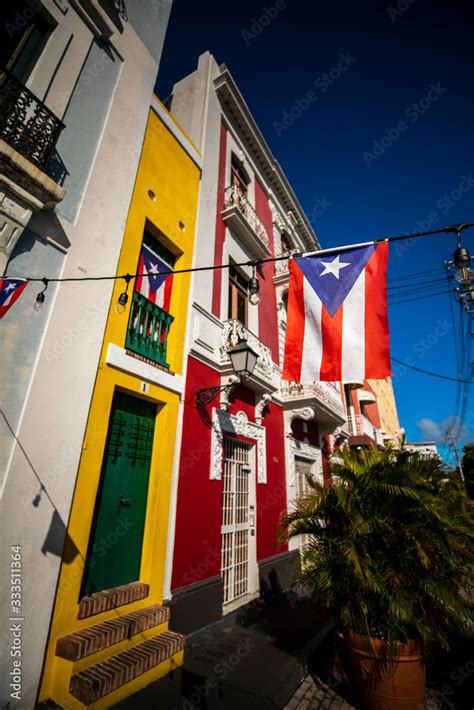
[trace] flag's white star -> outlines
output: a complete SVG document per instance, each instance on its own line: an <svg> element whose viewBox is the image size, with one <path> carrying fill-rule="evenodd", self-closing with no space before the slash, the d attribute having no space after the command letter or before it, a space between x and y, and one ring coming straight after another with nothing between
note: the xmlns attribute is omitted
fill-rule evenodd
<svg viewBox="0 0 474 710"><path fill-rule="evenodd" d="M15 284L11 282L4 288L5 292L8 292L15 289L16 284Z"/></svg>
<svg viewBox="0 0 474 710"><path fill-rule="evenodd" d="M160 272L157 264L150 264L149 273L155 276L159 274Z"/></svg>
<svg viewBox="0 0 474 710"><path fill-rule="evenodd" d="M341 269L346 267L351 264L348 262L340 262L340 255L337 255L332 262L325 262L321 261L321 263L324 267L324 271L321 272L320 277L327 274L331 274L339 280L339 273Z"/></svg>

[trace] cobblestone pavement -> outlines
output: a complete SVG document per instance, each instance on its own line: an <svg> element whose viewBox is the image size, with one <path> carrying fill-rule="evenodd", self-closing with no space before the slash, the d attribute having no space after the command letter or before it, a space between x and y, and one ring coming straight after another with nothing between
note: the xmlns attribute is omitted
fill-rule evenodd
<svg viewBox="0 0 474 710"><path fill-rule="evenodd" d="M296 691L283 710L314 710L318 709L325 710L357 710L345 701L342 697L338 695L328 686L321 681L315 682L311 676L307 676Z"/></svg>

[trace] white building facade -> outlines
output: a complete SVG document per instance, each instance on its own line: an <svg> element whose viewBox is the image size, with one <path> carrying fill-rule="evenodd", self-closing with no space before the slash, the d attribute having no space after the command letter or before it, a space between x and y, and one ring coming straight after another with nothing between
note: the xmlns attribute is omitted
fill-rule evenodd
<svg viewBox="0 0 474 710"><path fill-rule="evenodd" d="M259 264L261 258L318 249L317 238L287 179L267 145L226 65L219 65L209 52L200 56L197 70L174 86L169 108L204 157L195 244L194 267L226 264L226 268L193 273L188 320L186 385L182 408L181 453L175 473L174 503L175 521L170 524L165 595L171 597L173 625L186 633L206 625L256 596L287 588L294 574L293 560L298 550L277 545L275 539L279 516L303 489L306 472L323 479L323 451L342 430L348 437L346 411L339 383L281 383L281 375L289 275L287 261ZM218 388L235 380L228 350L245 340L259 356L253 374L231 391L199 392L204 388ZM260 304L250 304L247 288L254 271L260 282Z"/></svg>
<svg viewBox="0 0 474 710"><path fill-rule="evenodd" d="M32 309L42 283L31 283L1 322L0 512L2 565L12 569L17 607L13 609L10 583L1 584L0 706L22 699L18 707L29 708L35 704L59 570L64 544L74 556L74 540L64 539L112 288L113 281L73 281L79 277L98 277L115 273L172 1L130 3L92 0L41 0L17 3L4 12L0 78L0 270L5 276L48 279L43 309ZM18 616L17 628L5 624L9 617ZM10 682L15 668L19 689ZM10 654L20 643L21 655ZM55 284L55 278L72 280Z"/></svg>

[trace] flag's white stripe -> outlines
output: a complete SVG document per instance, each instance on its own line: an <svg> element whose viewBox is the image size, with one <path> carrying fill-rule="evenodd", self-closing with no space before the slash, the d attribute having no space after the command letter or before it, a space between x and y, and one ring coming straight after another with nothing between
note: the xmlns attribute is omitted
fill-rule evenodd
<svg viewBox="0 0 474 710"><path fill-rule="evenodd" d="M5 307L7 307L11 305L11 301L13 297L18 289L16 288L14 289L9 291L8 295L4 301L2 305Z"/></svg>
<svg viewBox="0 0 474 710"><path fill-rule="evenodd" d="M361 381L365 379L365 270L364 268L344 301L343 310L342 339L342 381Z"/></svg>
<svg viewBox="0 0 474 710"><path fill-rule="evenodd" d="M304 337L302 361L301 374L300 378L302 382L307 381L319 380L323 352L322 343L321 323L322 303L305 277L304 279L305 330Z"/></svg>

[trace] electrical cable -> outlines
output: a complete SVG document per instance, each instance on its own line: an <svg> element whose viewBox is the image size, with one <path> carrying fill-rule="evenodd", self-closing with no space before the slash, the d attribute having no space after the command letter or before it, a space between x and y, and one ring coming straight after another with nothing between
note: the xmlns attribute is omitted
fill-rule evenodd
<svg viewBox="0 0 474 710"><path fill-rule="evenodd" d="M445 291L436 292L432 293L424 294L410 298L399 300L392 301L388 301L388 305L391 306L405 303L409 303L427 298L453 293L450 289Z"/></svg>
<svg viewBox="0 0 474 710"><path fill-rule="evenodd" d="M191 267L186 269L168 270L160 271L161 275L210 271L221 269L226 269L237 266L258 266L267 263L311 256L324 255L343 252L349 250L382 243L389 243L408 239L412 239L452 232L456 234L463 230L474 227L474 223L462 223L430 231L387 237L378 238L368 242L332 248L310 252L280 255L263 259L251 260L233 264L223 264L200 267ZM21 277L30 282L56 283L73 282L130 279L147 276L147 272L132 274L109 276L95 276L73 277L53 278ZM16 277L4 276L4 279Z"/></svg>
<svg viewBox="0 0 474 710"><path fill-rule="evenodd" d="M432 269L424 271L411 273L411 274L400 275L391 277L388 277L387 281L391 282L396 281L414 278L420 276L425 276L432 273L440 272L440 268L435 268L437 269Z"/></svg>
<svg viewBox="0 0 474 710"><path fill-rule="evenodd" d="M438 283L445 282L445 278L444 276L440 278L422 281L413 282L409 284L388 285L387 288L388 291L400 290L404 290L404 289L408 290L422 286L438 284Z"/></svg>
<svg viewBox="0 0 474 710"><path fill-rule="evenodd" d="M402 361L392 356L391 355L391 360L406 367L422 373L428 375L442 379L450 381L454 381L468 384L471 384L471 380L460 380L457 378L439 373L437 373L419 368L415 366Z"/></svg>

